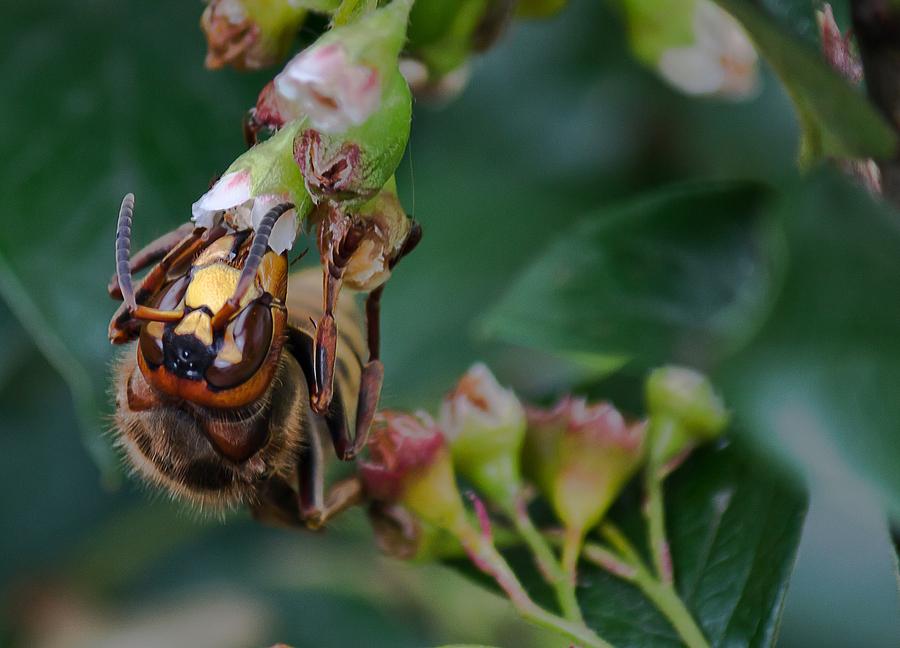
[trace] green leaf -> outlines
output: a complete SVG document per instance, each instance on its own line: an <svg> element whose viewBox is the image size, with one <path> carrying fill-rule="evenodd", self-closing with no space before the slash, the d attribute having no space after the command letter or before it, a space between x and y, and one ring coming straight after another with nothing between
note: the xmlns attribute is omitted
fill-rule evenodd
<svg viewBox="0 0 900 648"><path fill-rule="evenodd" d="M712 646L773 647L806 512L806 498L803 489L764 459L749 453L744 446L734 445L700 450L665 482L667 526L678 593ZM674 629L637 588L589 563L580 563L578 597L587 622L599 635L619 648L673 648L682 645ZM610 515L636 546L645 546L640 494L635 487L625 493ZM552 609L553 598L525 551L518 549L503 552L534 598ZM462 570L472 575L470 566Z"/></svg>
<svg viewBox="0 0 900 648"><path fill-rule="evenodd" d="M795 105L802 130L800 150L800 165L807 166L826 157L843 158L891 158L899 146L897 135L881 115L858 89L852 87L826 64L820 52L794 32L786 28L785 24L806 25L808 20L797 16L797 9L793 9L779 22L759 9L749 0L714 0L724 9L741 22L759 50L782 80Z"/></svg>
<svg viewBox="0 0 900 648"><path fill-rule="evenodd" d="M820 173L788 192L777 208L786 236L790 265L781 293L767 322L753 341L715 376L729 404L757 437L779 448L808 470L837 461L850 467L879 492L895 514L900 514L900 433L900 400L897 396L900 385L900 303L896 281L900 274L900 213L853 186L835 173Z"/></svg>
<svg viewBox="0 0 900 648"><path fill-rule="evenodd" d="M778 234L764 213L765 191L755 184L721 183L667 189L651 196L583 218L565 231L515 282L503 299L486 316L483 329L489 334L517 344L543 349L609 370L630 360L643 367L674 360L709 366L741 346L765 316L780 279L782 264Z"/></svg>
<svg viewBox="0 0 900 648"><path fill-rule="evenodd" d="M0 105L0 137L10 145L0 160L0 210L3 234L0 238L0 295L47 358L63 375L72 389L88 445L104 468L114 464L107 443L100 437L109 408L106 387L112 350L106 338L107 322L117 305L106 295L106 283L113 269L113 247L117 206L125 192L134 191L137 197L135 248L190 218L190 206L207 188L210 180L226 168L242 149L240 119L262 82L253 76L239 81L229 72L214 74L202 68L204 41L196 26L201 8L191 3L169 3L164 10L155 4L66 3L41 0L9 6L0 33L11 54L0 63L4 81L4 100Z"/></svg>

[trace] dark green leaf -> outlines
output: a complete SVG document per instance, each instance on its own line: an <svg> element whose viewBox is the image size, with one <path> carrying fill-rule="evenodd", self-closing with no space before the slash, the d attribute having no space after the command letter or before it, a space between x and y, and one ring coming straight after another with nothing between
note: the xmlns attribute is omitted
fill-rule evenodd
<svg viewBox="0 0 900 648"><path fill-rule="evenodd" d="M789 193L779 208L787 239L790 269L773 313L754 341L724 367L719 381L729 403L758 437L776 445L808 468L826 461L847 462L870 483L875 484L896 513L900 512L900 398L900 303L896 279L900 276L900 214L832 174L818 174Z"/></svg>
<svg viewBox="0 0 900 648"><path fill-rule="evenodd" d="M724 183L666 190L656 195L587 217L570 227L520 276L506 296L486 315L485 331L507 341L551 351L612 369L629 359L645 366L676 359L709 366L741 345L764 317L778 285L782 262L776 232L763 213L765 192L757 185Z"/></svg>
<svg viewBox="0 0 900 648"><path fill-rule="evenodd" d="M784 26L790 24L802 33L809 33L809 2L804 10L795 3L764 3L776 7L781 18L780 22L759 9L749 0L714 0L741 22L762 54L780 77L794 102L802 129L800 164L808 165L824 157L845 158L891 158L899 145L896 133L858 89L852 87L826 64L821 54L809 43L798 38L799 33Z"/></svg>
<svg viewBox="0 0 900 648"><path fill-rule="evenodd" d="M806 511L806 496L792 480L740 446L701 449L666 482L667 529L672 550L677 590L712 646L773 646ZM637 588L590 564L580 564L578 595L587 623L617 648L673 648L683 645L674 629ZM640 493L632 487L611 512L611 517L639 547L644 545ZM552 608L553 598L524 550L518 548L503 552L535 599ZM462 568L471 575L471 567Z"/></svg>
<svg viewBox="0 0 900 648"><path fill-rule="evenodd" d="M189 206L241 150L240 119L260 81L252 78L237 83L231 73L212 74L202 68L204 41L197 28L200 6L189 3L123 5L115 2L67 3L42 0L8 6L0 36L10 47L0 66L4 84L4 100L0 106L0 138L9 145L0 163L0 212L3 220L0 241L0 294L73 391L89 446L108 468L110 453L100 437L106 405L105 384L111 353L104 331L116 304L105 295L105 284L113 268L113 240L118 202L128 190L137 195L136 248L190 217ZM172 48L172 41L192 46Z"/></svg>

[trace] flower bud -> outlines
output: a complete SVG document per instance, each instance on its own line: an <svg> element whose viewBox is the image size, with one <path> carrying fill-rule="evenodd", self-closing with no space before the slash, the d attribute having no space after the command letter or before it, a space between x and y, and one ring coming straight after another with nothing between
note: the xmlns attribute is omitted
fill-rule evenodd
<svg viewBox="0 0 900 648"><path fill-rule="evenodd" d="M192 218L199 226L210 227L219 213L223 214L226 222L237 229L255 228L268 210L280 203L291 202L296 207L281 216L273 228L268 245L278 253L292 248L299 226L299 221L307 216L312 207L312 201L305 191L302 178L293 159L292 146L296 128L286 128L268 140L253 147L237 158L222 177L192 206Z"/></svg>
<svg viewBox="0 0 900 648"><path fill-rule="evenodd" d="M192 218L198 226L208 228L213 225L217 214L221 213L226 223L237 230L256 229L267 212L278 205L287 201L287 195L266 194L250 197L250 187L249 172L245 170L226 174L205 194L192 206ZM268 240L269 247L277 253L281 253L293 247L299 225L296 211L292 209L282 214L273 227Z"/></svg>
<svg viewBox="0 0 900 648"><path fill-rule="evenodd" d="M685 367L669 366L653 370L647 379L645 388L647 407L651 420L652 455L656 464L661 466L683 454L694 446L718 437L728 425L729 415L721 399L715 392L710 382L703 374Z"/></svg>
<svg viewBox="0 0 900 648"><path fill-rule="evenodd" d="M308 120L299 120L301 126L293 144L293 155L308 192L317 203L326 200L343 202L345 207L358 206L374 197L391 177L399 164L408 141L411 122L412 105L409 87L396 67L388 79L384 94L377 110L362 125L352 127L339 134L332 134L313 128Z"/></svg>
<svg viewBox="0 0 900 648"><path fill-rule="evenodd" d="M456 469L474 484L477 489L502 506L513 507L520 489L520 455L526 428L524 409L512 390L503 389L485 364L474 365L460 380L454 390L444 399L440 414L440 425L448 440Z"/></svg>
<svg viewBox="0 0 900 648"><path fill-rule="evenodd" d="M397 195L396 181L392 176L379 193L372 199L363 205L348 218L330 219L320 231L321 241L324 249L334 249L335 244L343 239L355 220L361 220L364 224L362 239L346 264L343 276L344 284L354 290L370 292L385 283L390 276L392 263L399 253L410 231L411 221L403 208ZM318 217L320 210L312 213L314 218Z"/></svg>
<svg viewBox="0 0 900 648"><path fill-rule="evenodd" d="M376 544L382 553L395 558L420 562L437 559L443 557L463 554L463 550L459 542L453 535L418 518L400 504L388 504L376 501L369 506L368 515L374 533Z"/></svg>
<svg viewBox="0 0 900 648"><path fill-rule="evenodd" d="M588 405L583 398L566 397L550 410L528 409L528 428L523 455L525 472L536 484L553 507L557 515L567 528L585 531L598 523L626 483L643 462L646 422L628 424L615 407L608 403Z"/></svg>
<svg viewBox="0 0 900 648"><path fill-rule="evenodd" d="M473 53L487 50L505 30L513 13L514 5L510 0L417 0L410 14L409 42L407 49L415 59L423 63L428 72L427 83L422 87L437 87L443 77L463 67Z"/></svg>
<svg viewBox="0 0 900 648"><path fill-rule="evenodd" d="M211 0L201 16L201 26L207 38L208 48L205 64L209 69L218 69L230 65L240 70L254 70L273 65L283 59L289 52L292 42L306 15L303 3L289 0Z"/></svg>
<svg viewBox="0 0 900 648"><path fill-rule="evenodd" d="M456 483L450 455L443 434L434 422L424 413L413 415L394 412L382 412L373 428L368 445L368 460L358 462L358 470L368 496L373 500L387 504L399 503L423 521L441 529L453 531L466 524L465 510Z"/></svg>
<svg viewBox="0 0 900 648"><path fill-rule="evenodd" d="M395 0L387 6L367 14L348 25L335 28L325 33L312 45L296 55L261 93L254 114L255 121L262 126L278 128L294 120L308 116L309 126L323 133L338 134L363 124L377 111L389 92L393 93L399 53L404 43L411 0Z"/></svg>
<svg viewBox="0 0 900 648"><path fill-rule="evenodd" d="M624 5L633 50L638 58L657 69L664 79L683 92L693 95L715 95L735 99L746 98L756 93L759 86L757 65L758 57L753 45L737 21L710 0L671 0L666 3L666 11L661 12L655 3L644 0L626 0Z"/></svg>

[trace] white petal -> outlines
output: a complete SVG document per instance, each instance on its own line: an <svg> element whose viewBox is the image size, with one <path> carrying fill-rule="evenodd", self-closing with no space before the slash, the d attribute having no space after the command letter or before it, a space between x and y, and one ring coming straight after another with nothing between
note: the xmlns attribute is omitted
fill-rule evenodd
<svg viewBox="0 0 900 648"><path fill-rule="evenodd" d="M697 47L673 48L664 52L658 63L659 70L662 76L674 86L686 93L695 95L715 93L721 88L725 78L725 73L717 57L704 50Z"/></svg>
<svg viewBox="0 0 900 648"><path fill-rule="evenodd" d="M299 228L299 222L295 211L292 210L282 215L276 223L269 238L269 247L275 252L279 254L285 252L293 247Z"/></svg>
<svg viewBox="0 0 900 648"><path fill-rule="evenodd" d="M229 173L221 177L211 189L192 205L192 218L199 226L208 227L212 224L212 217L216 212L231 208L241 204L250 199L250 173L249 168L241 171Z"/></svg>

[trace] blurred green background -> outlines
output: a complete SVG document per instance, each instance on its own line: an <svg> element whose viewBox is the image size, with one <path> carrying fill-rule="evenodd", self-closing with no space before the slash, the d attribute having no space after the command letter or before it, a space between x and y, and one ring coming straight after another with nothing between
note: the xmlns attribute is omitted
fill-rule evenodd
<svg viewBox="0 0 900 648"><path fill-rule="evenodd" d="M190 205L241 150L240 118L268 76L203 70L205 43L197 25L203 4L176 0L139 2L35 0L4 7L0 141L0 341L0 570L3 622L0 644L39 646L153 645L250 646L283 641L295 646L422 646L466 641L511 646L562 645L518 621L500 599L468 583L450 569L402 564L377 556L363 516L356 511L319 536L262 528L240 513L205 521L109 469L106 388L111 357L105 329L115 304L106 297L117 205L126 190L137 194L136 242L145 241L188 218ZM531 396L544 397L588 380L590 373L544 355L487 339L479 334L481 317L556 234L586 212L676 181L741 178L789 188L802 185L795 175L797 129L788 100L775 78L766 71L761 95L745 104L685 99L631 59L619 18L601 3L577 0L562 15L548 22L517 23L493 50L474 61L470 85L458 100L440 109L417 104L409 152L398 172L401 196L426 231L422 246L399 267L384 296L383 332L387 373L384 403L428 408L476 358L488 360L503 380ZM892 553L876 488L846 461L837 445L803 419L786 434L756 434L758 445L793 460L810 485L811 505L788 598L779 646L900 646L900 623Z"/></svg>

